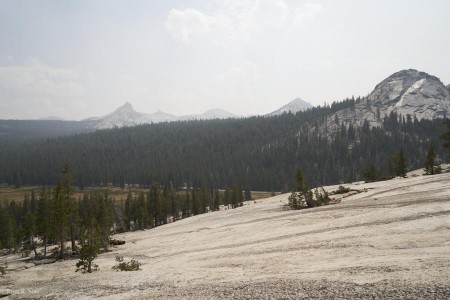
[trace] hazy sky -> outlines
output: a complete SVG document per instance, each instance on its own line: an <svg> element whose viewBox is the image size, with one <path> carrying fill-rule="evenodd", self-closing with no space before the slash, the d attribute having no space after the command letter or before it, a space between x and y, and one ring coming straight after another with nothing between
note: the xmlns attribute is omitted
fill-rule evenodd
<svg viewBox="0 0 450 300"><path fill-rule="evenodd" d="M218 107L239 115L262 114L270 112L298 97L317 105L355 95L367 95L377 83L396 71L407 68L415 68L438 77L446 84L450 84L450 0L413 1L347 0L312 1L270 0L118 1L107 0L103 1L40 1L0 0L0 118L35 118L53 116L75 119L106 114L127 101L138 111L150 113L159 110L179 115L202 112Z"/></svg>

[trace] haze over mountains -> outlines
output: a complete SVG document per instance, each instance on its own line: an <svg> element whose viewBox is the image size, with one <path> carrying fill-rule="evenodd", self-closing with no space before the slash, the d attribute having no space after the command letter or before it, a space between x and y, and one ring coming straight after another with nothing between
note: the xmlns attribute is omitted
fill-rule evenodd
<svg viewBox="0 0 450 300"><path fill-rule="evenodd" d="M116 127L134 126L142 124L148 124L153 123L166 122L201 119L202 120L231 118L238 117L233 114L221 109L213 109L201 114L178 116L163 112L159 110L157 112L149 114L135 111L130 103L126 102L125 104L118 108L113 112L107 115L100 117L89 118L84 121L91 121L94 129L104 129Z"/></svg>
<svg viewBox="0 0 450 300"><path fill-rule="evenodd" d="M450 116L450 85L445 86L437 77L412 69L397 72L380 82L367 97L359 98L355 102L354 106L341 109L328 116L324 129L329 132L335 132L341 124L347 125L360 126L367 120L371 126L381 126L384 117L388 116L393 112L412 119L432 119ZM202 120L236 118L242 118L219 108L210 110L202 114L198 114L179 116L160 111L152 113L144 113L135 111L131 104L127 102L111 113L104 116L87 118L81 121L71 121L63 126L59 126L65 122L55 116L34 121L10 121L0 120L0 137L11 136L13 131L19 132L15 129L20 123L20 130L21 134L27 131L27 126L31 126L32 136L38 130L42 122L63 122L58 126L68 128L75 124L76 132L82 132L119 127L126 127L154 123L193 120ZM285 113L295 114L313 107L311 104L297 97L289 103L272 112L265 115L266 117L279 116ZM64 130L58 135L56 130L53 135L39 134L39 136L49 137L74 133L74 130ZM50 126L46 125L42 127L48 128Z"/></svg>
<svg viewBox="0 0 450 300"><path fill-rule="evenodd" d="M198 178L213 178L218 186L231 186L237 178L244 184L260 190L280 190L289 188L294 166L299 165L310 171L310 179L313 184L331 183L349 179L358 179L368 162L380 165L386 173L386 161L397 154L401 146L408 150L409 165L416 168L423 164L423 157L430 140L437 142L445 127L441 119L449 114L449 91L437 78L415 70L405 70L394 74L381 82L370 95L314 107L294 114L294 109L304 109L302 101L297 99L272 115L202 121L156 123L148 126L129 126L148 122L150 116L135 111L130 104L126 104L107 116L75 122L53 121L0 121L0 139L12 141L6 144L1 163L4 168L0 174L8 184L14 182L14 178L20 178L27 184L40 183L54 183L62 161L70 161L86 185L102 184L106 182L120 185L124 183L143 184L174 181L180 184ZM12 140L37 140L25 146ZM445 157L443 148L439 146L436 151L441 157ZM168 120L170 116L157 111L162 120ZM96 130L113 126L114 130ZM37 166L30 173L28 165ZM57 136L62 138L46 140L42 139ZM89 157L91 163L84 163L85 157ZM212 111L210 116L217 117Z"/></svg>
<svg viewBox="0 0 450 300"><path fill-rule="evenodd" d="M175 121L198 120L223 119L241 117L219 108L209 110L202 114L198 114L179 116L174 115L158 110L157 112L149 114L135 111L130 103L126 102L125 104L118 108L113 112L107 115L100 117L95 117L86 119L84 120L93 122L92 126L96 129L104 129L116 127L135 126L135 125ZM284 113L296 113L313 107L310 103L298 98L297 98L275 111L266 115L267 116L271 116L280 115Z"/></svg>
<svg viewBox="0 0 450 300"><path fill-rule="evenodd" d="M347 108L339 111L329 118L330 122L329 127L333 127L333 120L338 119L346 124L361 125L366 120L373 126L379 126L384 118L392 112L399 114L405 117L409 114L411 118L424 119L442 118L450 115L450 91L449 86L445 86L437 77L412 69L396 72L375 86L375 89L366 97L362 98L356 103L354 108ZM103 129L116 127L131 126L148 123L153 123L200 119L204 120L215 119L237 118L239 117L221 109L210 110L202 114L181 116L176 116L160 111L150 114L136 112L128 101L112 113L102 117L88 120L93 121L92 127L96 129ZM286 113L296 113L313 107L309 102L297 98L265 116L277 116Z"/></svg>

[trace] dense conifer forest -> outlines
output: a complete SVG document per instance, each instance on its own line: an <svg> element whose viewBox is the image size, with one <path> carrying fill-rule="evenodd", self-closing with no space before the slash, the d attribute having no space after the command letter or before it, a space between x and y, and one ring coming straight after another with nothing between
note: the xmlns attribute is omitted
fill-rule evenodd
<svg viewBox="0 0 450 300"><path fill-rule="evenodd" d="M72 167L77 185L81 187L86 186L112 184L116 186L131 184L147 187L154 185L172 186L176 189L187 185L199 188L206 186L221 188L240 185L246 190L291 191L295 185L295 168L301 167L308 182L313 186L363 179L363 172L372 164L383 174L389 174L389 162L403 146L407 170L422 167L430 142L434 142L438 159L446 159L440 136L446 131L442 120L418 120L411 117L392 114L384 119L381 127L370 127L367 122L360 128L347 124L339 124L341 129L333 133L324 132L320 129L333 112L353 106L357 100L350 99L297 113L271 117L264 116L236 119L163 123L113 129L37 141L15 142L4 143L0 149L0 181L18 186L32 184L55 185L61 169L66 162Z"/></svg>

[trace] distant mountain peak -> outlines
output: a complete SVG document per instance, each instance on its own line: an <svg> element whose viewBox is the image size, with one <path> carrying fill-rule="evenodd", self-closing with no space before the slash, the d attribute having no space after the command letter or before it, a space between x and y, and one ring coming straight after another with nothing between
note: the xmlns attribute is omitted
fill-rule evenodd
<svg viewBox="0 0 450 300"><path fill-rule="evenodd" d="M211 109L202 114L201 117L206 118L204 119L225 118L231 118L235 117L235 115L227 111L220 108L213 108L215 109Z"/></svg>
<svg viewBox="0 0 450 300"><path fill-rule="evenodd" d="M65 119L60 117L54 116L47 116L49 117L44 117L37 119L39 120L43 120L43 121L45 120L49 121L47 120L61 121L65 121Z"/></svg>
<svg viewBox="0 0 450 300"><path fill-rule="evenodd" d="M309 108L313 107L310 103L298 97L293 100L287 104L283 106L277 110L267 115L271 116L280 115L284 113L292 113L294 114L300 111L303 111Z"/></svg>
<svg viewBox="0 0 450 300"><path fill-rule="evenodd" d="M290 104L301 105L307 107L312 107L312 105L308 102L307 102L302 99L298 97L296 98L288 104Z"/></svg>
<svg viewBox="0 0 450 300"><path fill-rule="evenodd" d="M115 111L134 111L134 109L132 105L132 104L127 101L128 102L125 102L122 106L118 107Z"/></svg>
<svg viewBox="0 0 450 300"><path fill-rule="evenodd" d="M145 124L185 120L204 119L223 119L235 117L234 115L222 109L217 108L208 111L202 114L183 116L177 116L166 113L158 109L156 112L150 114L137 112L129 102L125 102L122 106L119 107L110 114L100 117L89 118L85 120L92 122L94 129L104 129L118 127L137 126L135 125Z"/></svg>

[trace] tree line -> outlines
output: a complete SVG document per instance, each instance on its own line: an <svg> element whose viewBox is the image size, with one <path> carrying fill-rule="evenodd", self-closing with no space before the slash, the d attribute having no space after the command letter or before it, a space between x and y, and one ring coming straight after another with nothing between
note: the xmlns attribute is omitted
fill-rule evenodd
<svg viewBox="0 0 450 300"><path fill-rule="evenodd" d="M222 207L231 208L242 206L245 196L242 188L238 185L223 191L215 190L210 187L189 187L182 191L175 191L172 187L160 186L153 186L146 192L141 192L134 196L130 191L125 201L115 199L106 192L85 193L78 199L74 198L74 186L75 180L67 163L63 168L62 174L55 188L44 187L37 193L26 194L22 203L11 202L0 206L0 249L21 250L28 253L33 252L35 257L43 257L52 256L61 259L68 257L76 256L93 259L100 250L107 250L110 244L110 237L112 233L148 229L196 215L221 209ZM58 246L58 250L54 253L48 253L47 249L48 245ZM85 267L90 271L92 266L88 263Z"/></svg>

